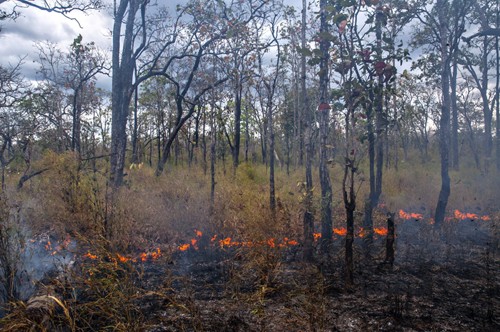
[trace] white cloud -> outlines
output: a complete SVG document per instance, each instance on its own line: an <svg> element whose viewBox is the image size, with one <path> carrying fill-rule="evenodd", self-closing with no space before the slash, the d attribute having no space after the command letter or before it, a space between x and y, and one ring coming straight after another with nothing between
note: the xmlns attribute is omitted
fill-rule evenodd
<svg viewBox="0 0 500 332"><path fill-rule="evenodd" d="M93 41L100 48L105 51L111 51L111 37L110 30L112 26L112 18L104 11L92 11L87 14L83 13L75 13L72 17L76 18L78 22L69 19L59 14L46 12L31 8L21 10L21 16L14 21L5 21L2 26L2 30L0 34L0 65L5 66L16 64L20 58L26 57L22 69L23 74L29 79L36 79L36 70L40 67L34 62L37 58L37 53L34 43L48 41L58 44L61 49L65 50L70 46L75 37L81 34L85 43ZM102 81L106 86L108 80Z"/></svg>

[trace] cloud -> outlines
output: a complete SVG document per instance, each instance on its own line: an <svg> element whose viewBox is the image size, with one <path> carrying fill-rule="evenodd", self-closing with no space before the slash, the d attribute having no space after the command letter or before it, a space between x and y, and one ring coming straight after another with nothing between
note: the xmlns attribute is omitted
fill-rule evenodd
<svg viewBox="0 0 500 332"><path fill-rule="evenodd" d="M2 26L2 30L0 33L0 66L7 66L17 64L20 58L24 58L24 63L22 67L22 72L25 77L30 80L34 80L38 79L37 72L39 66L36 62L38 55L36 48L34 47L35 43L49 41L58 45L62 50L66 50L78 34L82 35L84 43L95 42L98 47L107 52L111 50L111 37L110 30L112 26L112 17L105 11L92 11L87 14L83 13L76 13L72 17L76 18L78 21L71 20L57 13L50 13L31 8L22 10L20 17L15 20L5 21ZM108 80L104 80L101 86L105 88L110 88Z"/></svg>

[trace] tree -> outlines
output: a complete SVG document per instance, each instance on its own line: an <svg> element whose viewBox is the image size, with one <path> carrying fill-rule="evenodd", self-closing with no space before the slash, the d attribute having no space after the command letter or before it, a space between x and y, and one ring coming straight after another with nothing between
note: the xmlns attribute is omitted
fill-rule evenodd
<svg viewBox="0 0 500 332"><path fill-rule="evenodd" d="M301 96L300 103L301 112L304 116L304 142L306 155L305 168L304 209L303 221L304 241L303 257L305 261L311 261L313 257L313 244L314 222L313 199L312 161L313 157L313 115L310 109L309 104L308 92L306 86L307 77L305 49L306 49L306 25L307 9L306 0L302 0L302 7L301 36L301 48L302 50L300 64L301 75L300 76L300 92Z"/></svg>
<svg viewBox="0 0 500 332"><path fill-rule="evenodd" d="M89 95L95 87L95 79L97 74L104 73L107 69L107 60L105 56L96 49L93 42L82 44L82 35L78 35L74 40L70 47L70 51L66 58L67 67L64 71L66 79L66 86L70 87L73 91L72 102L72 124L71 149L79 154L81 153L81 117L84 109L85 97Z"/></svg>
<svg viewBox="0 0 500 332"><path fill-rule="evenodd" d="M16 105L20 100L22 96L22 91L26 86L20 74L20 67L22 63L21 61L17 64L9 68L0 67L0 156L1 178L1 189L5 190L5 171L7 166L18 156L16 147L22 150L23 145L15 141L24 129L25 118L21 112L14 111Z"/></svg>
<svg viewBox="0 0 500 332"><path fill-rule="evenodd" d="M274 121L274 112L277 104L275 99L278 86L278 80L280 77L282 64L281 57L282 56L279 38L279 28L278 23L281 17L279 15L277 11L269 20L269 27L271 34L272 41L275 47L276 57L275 65L270 65L269 71L267 74L262 65L262 55L258 52L258 64L259 70L258 74L262 88L259 88L259 95L264 95L265 102L261 106L265 107L267 115L267 119L269 138L269 173L270 195L270 208L274 218L275 216L276 208L275 185L275 144Z"/></svg>
<svg viewBox="0 0 500 332"><path fill-rule="evenodd" d="M198 71L203 60L208 60L212 46L229 35L236 34L266 7L267 1L259 0L226 3L221 1L205 0L192 0L185 7L178 6L175 19L168 20L165 10L160 10L156 16L148 17L146 13L149 4L148 0L120 0L115 9L113 32L113 45L112 60L113 64L112 103L112 127L111 178L114 188L122 185L127 140L126 127L130 102L134 87L154 76L165 76L175 88L177 116L175 128L163 149L163 155L157 166L157 175L161 174L172 144L177 134L187 120L193 115L196 104L206 92L228 79L222 78L216 82L205 82L204 87L200 87L195 95L189 95L194 82L204 82ZM181 77L173 75L186 64L185 76ZM134 78L134 73L137 68L137 74Z"/></svg>
<svg viewBox="0 0 500 332"><path fill-rule="evenodd" d="M31 8L47 12L51 12L60 14L72 20L77 20L70 15L76 12L85 12L89 10L102 8L103 4L102 0L32 0L34 1L26 0L0 0L0 5L4 3L13 3L13 8L8 12L2 10L3 18L14 18L18 16L20 9L29 9Z"/></svg>
<svg viewBox="0 0 500 332"><path fill-rule="evenodd" d="M329 54L330 42L330 25L328 22L327 0L320 0L320 11L319 15L320 21L320 28L318 36L320 57L319 68L319 105L317 109L320 129L319 172L321 191L321 232L323 244L325 251L331 243L333 234L332 219L332 190L328 167L328 145L330 108L329 85L329 64L330 58Z"/></svg>
<svg viewBox="0 0 500 332"><path fill-rule="evenodd" d="M467 14L471 4L469 0L453 0L451 4L448 0L436 0L434 6L430 7L420 4L416 17L423 26L423 30L416 32L415 37L421 38L420 45L426 45L438 51L440 62L440 80L442 97L439 127L439 146L441 165L441 187L435 211L435 220L436 226L440 226L444 220L447 205L450 192L449 159L450 119L451 105L450 90L451 62L456 51L457 52L460 39L465 30L465 15Z"/></svg>

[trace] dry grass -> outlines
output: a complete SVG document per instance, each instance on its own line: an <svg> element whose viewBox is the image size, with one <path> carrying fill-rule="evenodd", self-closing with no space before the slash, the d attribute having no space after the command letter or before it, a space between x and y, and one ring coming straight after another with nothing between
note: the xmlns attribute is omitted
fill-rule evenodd
<svg viewBox="0 0 500 332"><path fill-rule="evenodd" d="M32 232L50 232L55 236L78 235L79 250L90 251L100 258L95 260L82 259L80 252L73 271L51 280L53 293L40 294L46 297L48 309L34 316L25 302L11 302L8 314L0 323L4 331L90 331L96 328L100 330L134 331L143 330L147 324L143 303L148 300L155 310L174 309L196 318L193 330L202 330L202 309L195 302L195 294L179 296L173 284L180 282L169 273L168 265L179 244L189 241L195 229L203 231L205 242L213 235L264 244L269 238L282 239L286 237L300 241L302 230L301 184L304 176L302 169L292 170L290 176L278 168L276 175L277 212L274 217L269 209L268 170L263 165L242 164L234 175L218 170L214 210L210 206L210 179L199 166L173 168L161 177L155 177L153 168L129 169L125 186L115 193L111 200L105 174L79 167L73 154L47 154L36 167L50 167L47 172L31 180L29 185L9 198L19 203L24 222L30 225ZM285 308L289 319L305 330L323 330L327 325L328 286L322 273L316 266L306 265L291 271L286 263L291 251L263 244L226 250L215 245L212 249L228 258L224 263L226 296L245 304L253 318L263 324L272 314L268 305L278 293L298 309ZM430 162L425 165L406 163L400 165L399 171L389 170L384 173L383 201L391 211L402 209L431 216L440 186L439 165ZM452 194L449 205L451 211L455 208L469 212L485 214L495 207L499 199L500 178L495 173L485 176L473 169L465 167L458 172L452 172ZM163 251L162 270L153 273L156 277L153 290L144 264L116 261L117 253L135 255L158 247ZM340 194L342 169L339 164L330 168L334 195L334 226L344 226L344 212ZM362 211L363 198L368 190L366 175L359 173L358 211ZM319 182L315 169L314 180L317 188L314 192L316 221L319 217ZM105 239L104 224L107 219L112 224L112 238ZM386 216L376 213L376 223L383 223ZM356 216L358 224L362 218L359 212ZM289 280L297 281L292 285L287 284ZM187 285L186 292L194 286Z"/></svg>

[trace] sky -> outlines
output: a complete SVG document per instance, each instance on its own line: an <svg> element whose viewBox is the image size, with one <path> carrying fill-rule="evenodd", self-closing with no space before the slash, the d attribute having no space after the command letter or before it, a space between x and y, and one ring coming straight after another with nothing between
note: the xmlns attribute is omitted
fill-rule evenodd
<svg viewBox="0 0 500 332"><path fill-rule="evenodd" d="M84 43L95 42L100 49L111 52L111 32L113 21L111 15L111 9L105 9L98 11L91 11L87 13L76 13L72 15L79 22L66 18L58 13L50 13L33 8L19 9L21 15L15 20L8 20L1 22L0 41L0 65L4 66L15 65L23 58L22 72L27 79L34 81L40 76L36 75L40 65L35 62L38 56L35 43L47 41L58 44L61 49L67 49L78 34L82 35ZM165 4L172 9L179 3L184 3L188 0L158 0L159 5ZM98 86L109 90L111 85L111 77L99 77ZM302 7L302 0L283 0L288 5L295 5L297 9ZM13 1L9 0L0 5L0 9L8 10L12 5ZM111 4L111 0L104 0Z"/></svg>
<svg viewBox="0 0 500 332"><path fill-rule="evenodd" d="M100 49L111 52L111 32L113 21L111 15L111 9L107 9L85 13L77 13L70 15L79 21L70 20L59 14L46 12L33 8L24 8L19 10L20 16L15 20L6 20L0 23L1 28L0 35L0 66L16 65L23 57L22 73L28 80L37 81L37 72L40 66L35 61L39 55L34 44L47 41L58 44L61 49L67 49L76 37L81 33L84 43L94 42ZM179 3L185 3L187 0L158 0L159 5L166 5L173 9ZM100 77L97 85L103 88L110 89L111 81L110 77ZM14 3L8 0L0 5L0 9L8 11ZM302 0L285 0L285 3L301 5Z"/></svg>
<svg viewBox="0 0 500 332"><path fill-rule="evenodd" d="M36 81L39 65L33 61L38 58L35 43L48 41L59 45L63 50L68 48L72 42L80 33L83 37L83 42L95 42L100 49L111 50L111 37L112 17L105 11L93 11L88 14L80 13L73 15L78 21L71 20L56 13L49 13L32 8L20 9L21 16L14 20L6 20L1 23L0 42L0 65L5 66L18 64L19 59L23 58L22 72L27 79ZM110 79L100 78L101 83L105 88L109 83ZM0 8L7 10L11 4L3 3Z"/></svg>

